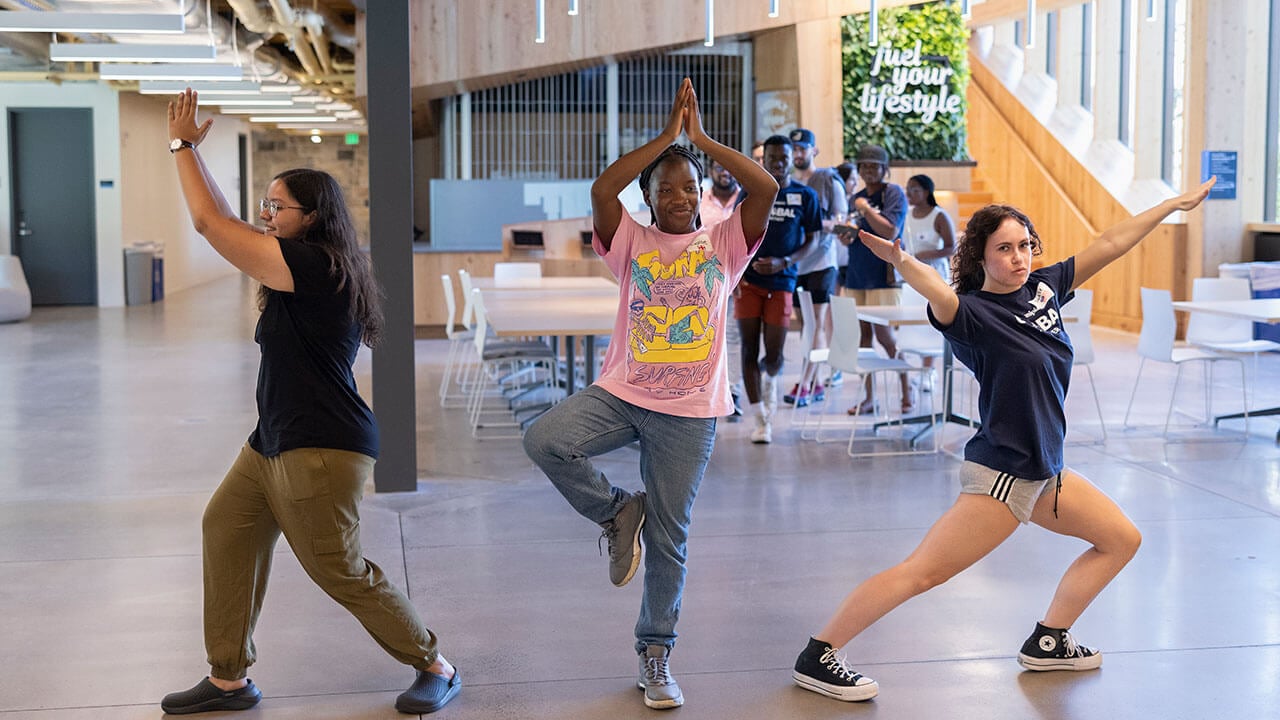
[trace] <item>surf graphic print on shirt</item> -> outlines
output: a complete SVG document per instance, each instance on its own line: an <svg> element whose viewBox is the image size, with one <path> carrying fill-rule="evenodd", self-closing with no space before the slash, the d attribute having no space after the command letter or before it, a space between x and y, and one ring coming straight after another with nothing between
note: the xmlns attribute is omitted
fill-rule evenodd
<svg viewBox="0 0 1280 720"><path fill-rule="evenodd" d="M681 396L702 391L714 377L717 343L720 332L713 313L718 293L722 293L725 279L720 260L715 257L708 237L701 233L673 262L664 265L657 250L639 255L631 261L631 283L627 327L628 349L626 359L628 383L648 390L656 396Z"/></svg>

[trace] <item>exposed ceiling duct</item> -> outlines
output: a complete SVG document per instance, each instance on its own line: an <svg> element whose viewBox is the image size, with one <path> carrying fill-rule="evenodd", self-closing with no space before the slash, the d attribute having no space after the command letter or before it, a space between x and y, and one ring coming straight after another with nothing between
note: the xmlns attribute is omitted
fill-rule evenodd
<svg viewBox="0 0 1280 720"><path fill-rule="evenodd" d="M295 9L288 0L269 0L264 4L251 0L11 0L0 0L0 11L33 12L111 12L182 13L186 19L186 33L166 42L214 44L221 59L244 65L246 76L258 79L298 83L310 91L337 98L351 99L354 92L354 53L357 43L354 24L341 13L354 11L354 6L341 0L311 0L312 9ZM0 81L40 79L32 73L42 73L48 80L83 79L93 66L85 63L50 63L48 48L51 35L32 33L0 33ZM95 34L60 34L52 36L55 42L137 42L136 36Z"/></svg>

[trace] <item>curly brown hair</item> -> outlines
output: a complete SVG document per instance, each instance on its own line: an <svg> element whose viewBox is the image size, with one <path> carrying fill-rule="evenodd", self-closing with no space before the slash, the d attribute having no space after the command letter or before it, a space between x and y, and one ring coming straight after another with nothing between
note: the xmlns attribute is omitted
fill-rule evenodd
<svg viewBox="0 0 1280 720"><path fill-rule="evenodd" d="M985 273L982 266L987 239L1008 219L1013 219L1026 228L1031 242L1032 256L1043 254L1043 245L1029 217L1013 206L992 204L980 209L969 219L951 262L952 272L952 283L958 292L963 293L981 289L985 281Z"/></svg>

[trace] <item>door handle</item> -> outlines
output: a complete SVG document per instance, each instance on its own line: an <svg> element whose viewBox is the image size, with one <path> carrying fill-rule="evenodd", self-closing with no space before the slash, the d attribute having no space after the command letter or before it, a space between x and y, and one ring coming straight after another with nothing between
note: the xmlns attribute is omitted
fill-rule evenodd
<svg viewBox="0 0 1280 720"><path fill-rule="evenodd" d="M30 236L34 234L33 231L28 229L25 222L20 222L17 231L17 235L21 237Z"/></svg>

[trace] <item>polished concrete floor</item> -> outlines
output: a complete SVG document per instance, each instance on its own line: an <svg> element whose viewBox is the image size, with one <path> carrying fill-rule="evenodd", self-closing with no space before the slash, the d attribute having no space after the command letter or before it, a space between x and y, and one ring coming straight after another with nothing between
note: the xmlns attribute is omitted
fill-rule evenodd
<svg viewBox="0 0 1280 720"><path fill-rule="evenodd" d="M1274 718L1280 695L1280 458L1274 418L1206 430L1180 417L1171 443L1159 432L1173 371L1159 367L1145 379L1134 430L1119 427L1137 365L1134 336L1097 330L1097 376L1110 440L1095 443L1099 423L1080 371L1068 409L1073 428L1067 460L1120 502L1146 536L1137 558L1081 619L1074 632L1106 654L1102 670L1079 674L1021 672L1013 658L1080 544L1029 526L961 577L899 608L849 646L853 663L881 683L881 696L866 704L842 704L795 688L788 677L795 655L852 585L902 558L956 495L954 455L849 459L842 442L814 444L788 428L785 409L770 447L746 442L747 424L725 425L695 510L684 609L673 664L687 703L671 715L686 718ZM163 695L202 678L200 518L204 504L254 423L255 350L248 284L231 278L173 296L161 304L123 309L39 309L28 323L0 326L0 720L153 718ZM465 690L440 716L452 719L607 719L650 716L636 687L631 634L642 584L613 589L596 547L598 529L572 512L512 441L473 441L458 411L441 411L435 397L445 342L425 339L417 344L420 484L417 493L370 495L362 507L366 553L403 586L465 678ZM250 671L266 698L244 718L399 718L390 704L412 676L377 647L354 621L307 580L282 542L258 632L259 663ZM1280 356L1260 361L1253 403L1280 406ZM600 461L617 484L637 485L635 450L622 449ZM1219 376L1216 401L1224 412L1240 406L1235 378ZM1178 400L1191 413L1201 408L1197 375ZM959 450L967 431L954 426L945 433L947 449ZM367 391L368 354L357 368Z"/></svg>

